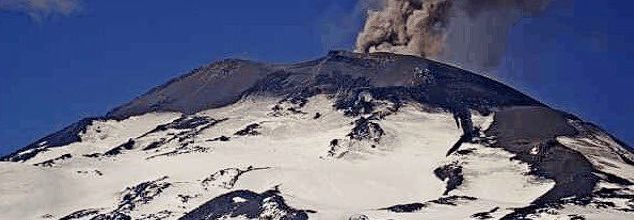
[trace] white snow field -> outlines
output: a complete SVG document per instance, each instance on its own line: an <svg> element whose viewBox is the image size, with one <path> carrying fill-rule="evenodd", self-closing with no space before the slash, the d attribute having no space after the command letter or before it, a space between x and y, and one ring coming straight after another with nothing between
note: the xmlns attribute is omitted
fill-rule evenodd
<svg viewBox="0 0 634 220"><path fill-rule="evenodd" d="M494 148L475 143L465 143L459 148L470 152L445 155L462 134L451 113L410 104L376 122L385 131L379 140L354 140L347 137L359 117L349 117L332 107L332 101L325 96L315 96L299 111L271 111L277 100L249 99L224 107L204 111L187 117L208 119L207 123L194 124L186 127L168 126L159 127L181 118L180 113L151 113L119 121L97 121L81 134L81 141L45 151L24 162L0 162L0 219L91 219L99 214L121 212L135 219L178 219L208 201L229 192L244 190L260 193L270 190L278 190L288 206L298 210L308 210L309 219L464 219L479 218L476 213L489 212L490 218L500 218L518 208L526 206L555 186L553 181L528 175L530 165L511 159L514 155L500 148ZM630 165L618 163L593 152L593 145L617 145L604 135L593 141L560 136L560 142L583 153L597 166L606 172L618 173L634 182L634 171ZM568 205L560 211L563 215L535 214L535 218L569 219L572 214L582 214L588 219L634 219L632 215L624 212L580 206ZM449 179L442 180L433 172L439 167L452 164L461 166L464 181L444 196ZM266 208L259 218L278 219L282 210L273 202L262 205ZM484 130L493 122L493 115L483 116L472 112L473 123ZM416 203L423 207L409 212L399 212L385 208ZM232 197L233 203L244 203L250 198ZM248 216L225 216L226 219L246 219ZM615 201L626 208L628 200Z"/></svg>

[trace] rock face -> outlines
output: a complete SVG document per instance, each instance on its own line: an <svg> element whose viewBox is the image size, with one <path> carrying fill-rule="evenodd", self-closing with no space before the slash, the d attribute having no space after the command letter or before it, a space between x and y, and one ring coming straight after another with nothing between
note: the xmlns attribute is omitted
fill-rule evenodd
<svg viewBox="0 0 634 220"><path fill-rule="evenodd" d="M243 190L229 192L229 193L219 196L209 201L180 218L182 220L207 220L220 219L224 217L244 217L250 219L274 219L303 220L308 219L307 212L315 212L311 211L297 210L290 207L286 204L283 198L279 195L279 191L271 190L259 194L254 192Z"/></svg>
<svg viewBox="0 0 634 220"><path fill-rule="evenodd" d="M364 54L335 51L320 59L294 64L266 64L242 60L226 60L204 66L154 89L98 118L85 119L2 158L0 165L1 186L0 219L224 219L228 218L267 219L527 219L553 218L588 219L634 219L634 154L631 148L597 127L574 116L551 108L507 86L482 76L422 58L384 53Z"/></svg>

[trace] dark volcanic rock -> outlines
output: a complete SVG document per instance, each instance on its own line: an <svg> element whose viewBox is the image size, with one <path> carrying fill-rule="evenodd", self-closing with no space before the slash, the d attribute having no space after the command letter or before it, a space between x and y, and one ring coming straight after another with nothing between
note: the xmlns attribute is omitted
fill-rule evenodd
<svg viewBox="0 0 634 220"><path fill-rule="evenodd" d="M249 167L245 169L235 168L228 168L220 170L212 174L201 181L201 183L206 191L210 185L213 185L227 189L232 189L240 176L248 172L254 171L261 170L269 169L269 167L265 167L255 168L253 166L249 166Z"/></svg>
<svg viewBox="0 0 634 220"><path fill-rule="evenodd" d="M98 209L83 209L85 210L80 210L72 213L59 219L60 220L70 220L86 218L86 217L96 215L98 214L100 210Z"/></svg>
<svg viewBox="0 0 634 220"><path fill-rule="evenodd" d="M240 98L240 94L252 86L272 71L270 65L262 64L249 61L233 59L229 59L201 67L194 70L187 74L172 80L161 86L155 88L143 95L126 104L114 109L107 114L108 117L115 118L126 118L130 116L142 114L155 111L161 112L172 111L190 114L206 109L232 104Z"/></svg>
<svg viewBox="0 0 634 220"><path fill-rule="evenodd" d="M162 211L155 213L144 215L140 216L142 217L137 220L160 220L169 218L173 216L175 214L171 211L167 210L162 210Z"/></svg>
<svg viewBox="0 0 634 220"><path fill-rule="evenodd" d="M236 132L234 135L243 136L252 136L259 135L260 133L260 132L256 130L261 127L259 124L255 123L247 125L244 129L243 129Z"/></svg>
<svg viewBox="0 0 634 220"><path fill-rule="evenodd" d="M173 150L167 152L154 155L150 156L146 158L148 160L153 159L158 157L175 156L183 154L200 153L204 153L209 151L210 149L211 148L197 145L191 145L188 143L186 143L182 145Z"/></svg>
<svg viewBox="0 0 634 220"><path fill-rule="evenodd" d="M193 129L200 126L209 124L215 122L215 120L210 118L197 116L186 116L175 120L169 123L157 126L156 128L149 132L149 133L153 133L159 131L164 131L170 129L175 129L179 130L186 129Z"/></svg>
<svg viewBox="0 0 634 220"><path fill-rule="evenodd" d="M465 201L472 201L477 200L477 198L468 196L459 196L451 195L453 196L442 197L438 199L429 201L431 203L433 203L443 205L449 205L454 206L458 205L458 202Z"/></svg>
<svg viewBox="0 0 634 220"><path fill-rule="evenodd" d="M457 164L449 164L444 166L436 168L434 171L434 173L440 180L445 181L445 179L447 184L446 189L443 195L446 195L451 191L455 189L463 183L464 179L461 166Z"/></svg>
<svg viewBox="0 0 634 220"><path fill-rule="evenodd" d="M591 198L598 196L593 192L599 180L622 185L631 185L631 181L597 170L584 155L557 142L555 138L559 136L576 136L579 132L567 122L573 118L569 115L546 107L534 107L515 107L503 109L496 113L493 124L485 133L490 136L494 136L496 141L492 146L502 148L517 155L513 158L528 163L531 170L529 174L556 181L555 186L550 190L533 202L531 206L517 209L503 219L511 219L522 218L528 214L536 213L541 208L555 206L561 204L570 203L586 205L593 202Z"/></svg>
<svg viewBox="0 0 634 220"><path fill-rule="evenodd" d="M231 104L245 96L260 95L284 97L297 103L305 102L306 98L319 94L336 95L338 100L336 107L342 109L350 108L352 112L366 111L373 106L363 105L369 103L354 103L360 93L365 92L371 94L376 99L396 102L415 101L450 109L473 109L483 112L490 112L491 107L519 105L541 105L541 103L502 84L484 77L454 67L417 57L384 53L360 54L334 50L325 57L312 61L294 64L268 65L248 61L231 59L204 66L154 89L134 100L109 112L106 116L114 118L122 118L154 111L175 111L189 114L207 109Z"/></svg>
<svg viewBox="0 0 634 220"><path fill-rule="evenodd" d="M147 204L162 193L167 188L171 186L171 183L166 182L167 177L166 176L156 180L144 182L131 187L127 187L123 192L115 209L104 213L99 213L102 209L86 209L75 212L61 219L84 219L87 217L93 216L90 220L131 220L130 212L136 209L138 205Z"/></svg>
<svg viewBox="0 0 634 220"><path fill-rule="evenodd" d="M146 151L153 150L161 147L166 144L176 140L180 145L179 149L173 152L164 155L174 155L185 152L200 151L205 151L207 150L200 146L192 148L188 147L190 140L205 130L215 126L219 123L226 121L228 118L219 119L197 116L185 116L166 124L160 125L151 131L141 136L143 137L150 134L171 129L178 130L179 132L175 134L171 134L171 137L167 138L161 138L157 141L151 142L141 150Z"/></svg>
<svg viewBox="0 0 634 220"><path fill-rule="evenodd" d="M574 196L579 197L585 197L590 195L599 178L593 173L595 169L589 161L581 154L560 144L554 139L558 136L570 136L578 134L576 130L568 124L567 119L561 113L546 107L513 107L496 112L493 123L486 134L495 137L497 141L493 146L502 148L517 155L514 158L530 164L531 174L554 180L556 184L551 190L533 203L540 204L556 201L562 198Z"/></svg>
<svg viewBox="0 0 634 220"><path fill-rule="evenodd" d="M225 142L230 141L230 137L228 137L223 135L219 137L217 137L206 141L215 142L213 141L218 141Z"/></svg>
<svg viewBox="0 0 634 220"><path fill-rule="evenodd" d="M146 151L156 149L160 147L164 144L165 144L166 140L165 138L162 138L158 140L160 141L155 141L149 144L142 149L144 151ZM173 140L172 138L171 140Z"/></svg>
<svg viewBox="0 0 634 220"><path fill-rule="evenodd" d="M495 113L494 121L489 130L485 132L488 135L496 136L498 141L512 144L518 141L530 141L551 140L558 136L572 136L577 134L577 130L568 123L568 118L562 113L547 107L537 106L520 106L503 109ZM515 146L516 151L522 149L521 146Z"/></svg>
<svg viewBox="0 0 634 220"><path fill-rule="evenodd" d="M104 153L105 156L114 156L120 154L124 151L126 150L130 150L134 148L135 142L133 139L129 139L128 141L116 147L109 150Z"/></svg>
<svg viewBox="0 0 634 220"><path fill-rule="evenodd" d="M47 148L62 146L81 140L79 134L85 132L88 126L92 125L94 121L99 120L106 120L103 118L96 118L86 118L74 123L67 127L61 130L36 141L33 143L8 155L1 157L0 161L4 161L23 162L34 157L41 152L47 151Z"/></svg>
<svg viewBox="0 0 634 220"><path fill-rule="evenodd" d="M490 215L493 213L494 213L499 210L499 207L496 207L486 212L482 212L478 213L472 215L471 218L478 219L489 219L494 218Z"/></svg>
<svg viewBox="0 0 634 220"><path fill-rule="evenodd" d="M134 186L126 188L122 193L122 196L117 207L116 212L128 212L134 210L138 205L143 204L147 204L162 193L165 189L171 186L171 183L165 182L167 178L166 176L156 180L144 182Z"/></svg>
<svg viewBox="0 0 634 220"><path fill-rule="evenodd" d="M420 203L413 203L409 204L406 204L396 205L389 207L381 209L382 210L387 210L392 212L401 213L415 212L418 211L427 206L426 204Z"/></svg>
<svg viewBox="0 0 634 220"><path fill-rule="evenodd" d="M60 156L59 157L48 160L35 164L33 165L37 166L48 167L52 167L57 161L61 161L72 158L72 155L67 153Z"/></svg>
<svg viewBox="0 0 634 220"><path fill-rule="evenodd" d="M182 220L204 220L221 219L221 217L230 217L234 218L238 216L243 216L250 219L273 219L296 220L303 220L308 219L308 213L315 212L308 210L301 210L295 209L287 205L278 190L271 190L261 193L257 193L246 190L237 190L221 195L207 202L180 218Z"/></svg>
<svg viewBox="0 0 634 220"><path fill-rule="evenodd" d="M385 210L393 212L402 213L407 213L420 211L422 209L432 205L444 205L457 206L458 202L465 201L473 201L478 199L474 197L464 196L448 196L446 197L441 197L437 199L424 202L425 203L419 203L401 204L392 206L384 208L378 210Z"/></svg>
<svg viewBox="0 0 634 220"><path fill-rule="evenodd" d="M228 118L218 119L211 118L207 117L197 116L184 116L168 123L160 125L143 135L142 136L146 136L150 134L171 129L178 130L186 130L183 132L179 132L179 136L191 136L197 134L206 129L208 129L224 121L228 120ZM178 137L182 139L184 137Z"/></svg>
<svg viewBox="0 0 634 220"><path fill-rule="evenodd" d="M112 212L110 213L100 214L90 219L93 220L132 220L132 218L127 214L119 212Z"/></svg>
<svg viewBox="0 0 634 220"><path fill-rule="evenodd" d="M385 132L378 123L371 121L371 119L364 117L362 117L354 121L354 126L351 132L347 135L350 139L357 140L369 140L378 143L381 139Z"/></svg>

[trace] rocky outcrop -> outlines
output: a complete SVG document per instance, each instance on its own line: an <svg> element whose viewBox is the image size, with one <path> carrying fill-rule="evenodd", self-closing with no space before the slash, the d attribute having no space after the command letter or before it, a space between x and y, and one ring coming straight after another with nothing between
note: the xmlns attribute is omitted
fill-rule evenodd
<svg viewBox="0 0 634 220"><path fill-rule="evenodd" d="M300 210L293 208L286 204L285 200L277 189L273 189L262 193L257 193L247 190L243 190L233 191L219 196L207 202L180 218L180 220L209 220L227 218L234 218L239 216L251 219L264 219L287 220L304 220L308 219L308 213L315 212L308 210Z"/></svg>
<svg viewBox="0 0 634 220"><path fill-rule="evenodd" d="M441 180L446 182L446 189L442 195L447 195L451 191L455 189L463 183L464 179L462 171L462 167L456 163L449 164L439 167L434 170L434 174Z"/></svg>
<svg viewBox="0 0 634 220"><path fill-rule="evenodd" d="M212 174L201 181L201 185L206 189L208 189L208 187L215 186L227 189L232 189L240 176L248 172L254 171L261 170L269 169L269 167L256 168L252 166L250 166L245 169L235 168L228 168L220 170Z"/></svg>
<svg viewBox="0 0 634 220"><path fill-rule="evenodd" d="M72 155L67 153L55 158L48 160L35 164L34 164L35 166L48 167L52 167L58 162L59 162L72 158Z"/></svg>
<svg viewBox="0 0 634 220"><path fill-rule="evenodd" d="M259 129L261 126L259 124L255 123L247 125L245 128L244 128L234 133L236 134L233 135L242 136L254 136L262 134L256 129Z"/></svg>

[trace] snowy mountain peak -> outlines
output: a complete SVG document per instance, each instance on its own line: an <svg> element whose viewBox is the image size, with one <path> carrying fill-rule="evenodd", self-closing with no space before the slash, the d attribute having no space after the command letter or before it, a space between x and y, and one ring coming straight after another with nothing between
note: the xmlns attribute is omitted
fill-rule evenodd
<svg viewBox="0 0 634 220"><path fill-rule="evenodd" d="M294 64L268 64L232 59L206 65L156 88L100 117L84 119L4 157L0 165L0 219L463 219L631 219L634 215L634 153L630 148L596 126L571 115L551 108L507 86L482 76L440 63L416 57L384 53L362 54L334 50L323 58Z"/></svg>

